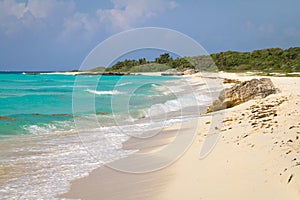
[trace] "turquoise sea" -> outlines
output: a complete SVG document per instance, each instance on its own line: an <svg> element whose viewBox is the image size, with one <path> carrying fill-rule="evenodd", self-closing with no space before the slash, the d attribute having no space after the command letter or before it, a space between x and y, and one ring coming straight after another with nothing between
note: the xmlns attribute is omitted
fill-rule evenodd
<svg viewBox="0 0 300 200"><path fill-rule="evenodd" d="M131 135L138 134L143 131L160 128L193 118L198 117L201 110L194 112L201 104L204 110L211 98L205 95L194 95L192 86L186 83L184 79L175 77L149 76L138 75L134 76L115 76L83 75L77 76L61 74L43 73L0 73L0 193L1 199L55 199L55 195L67 191L70 181L86 175L92 170L107 162L123 157L139 150L122 150L122 143L129 139ZM97 147L97 158L90 155ZM109 143L101 138L110 138Z"/></svg>
<svg viewBox="0 0 300 200"><path fill-rule="evenodd" d="M34 125L36 126L61 130L71 129L73 116L72 105L72 100L74 87L76 87L76 91L83 105L87 99L95 97L95 110L91 109L86 115L94 113L98 115L108 115L112 113L111 102L112 95L121 97L128 95L132 95L132 106L131 111L148 107L157 103L161 103L174 97L160 94L160 92L154 89L163 81L175 79L175 78L155 76L157 77L139 76L90 76L82 76L78 77L69 75L8 73L2 73L0 76L0 116L11 118L11 120L0 120L0 136L6 136L20 134L32 133L30 127ZM138 86L133 94L125 94L130 88ZM153 84L142 84L149 81ZM115 108L121 112L122 108ZM97 83L97 88L92 87Z"/></svg>

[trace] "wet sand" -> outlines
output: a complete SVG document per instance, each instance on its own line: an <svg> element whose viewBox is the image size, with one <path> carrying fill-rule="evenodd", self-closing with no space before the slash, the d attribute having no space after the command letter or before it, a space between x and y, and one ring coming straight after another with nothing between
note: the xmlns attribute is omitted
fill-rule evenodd
<svg viewBox="0 0 300 200"><path fill-rule="evenodd" d="M158 136L144 143L138 140L132 139L125 143L123 148L143 148L143 153L155 152L165 147L178 136L176 130L181 129L180 134L185 135L195 132L195 137L189 149L177 160L171 165L155 172L138 174L120 172L107 167L102 167L93 171L89 176L73 181L69 192L59 197L68 198L93 199L197 199L229 199L300 199L300 88L300 78L282 77L270 77L274 84L282 91L277 94L271 95L264 99L252 100L238 106L210 114L214 116L222 116L222 127L220 127L220 137L213 151L203 159L199 159L199 153L206 138L213 136L207 134L213 123L211 115L200 117L194 128L195 122L184 123L180 127L176 125L165 130ZM220 77L232 78L242 80L249 80L254 77L223 73ZM200 81L201 77L191 76L191 82ZM157 157L155 161L159 162L164 158Z"/></svg>

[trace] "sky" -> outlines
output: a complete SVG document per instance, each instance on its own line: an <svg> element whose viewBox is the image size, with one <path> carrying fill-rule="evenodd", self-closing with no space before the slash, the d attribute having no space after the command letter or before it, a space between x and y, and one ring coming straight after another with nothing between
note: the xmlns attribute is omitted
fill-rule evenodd
<svg viewBox="0 0 300 200"><path fill-rule="evenodd" d="M212 53L230 50L239 51L248 51L273 47L286 48L300 46L300 0L253 0L249 1L243 0L85 0L0 0L0 71L21 71L38 70L59 71L77 69L91 50L101 42L113 35L133 28L150 27L159 27L172 29L183 33L194 39L205 48L208 53Z"/></svg>

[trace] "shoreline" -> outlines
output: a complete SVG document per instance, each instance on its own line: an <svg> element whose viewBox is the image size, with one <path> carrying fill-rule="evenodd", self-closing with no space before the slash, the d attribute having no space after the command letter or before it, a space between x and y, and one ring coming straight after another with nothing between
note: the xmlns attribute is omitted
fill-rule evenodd
<svg viewBox="0 0 300 200"><path fill-rule="evenodd" d="M299 124L300 101L298 102L300 95L298 87L300 83L300 78L278 77L266 77L271 79L275 86L280 89L281 93L271 95L264 99L258 100L252 100L232 108L216 112L211 115L225 114L226 118L223 122L223 127L221 131L221 136L212 152L204 160L199 160L199 153L210 124L210 116L204 116L198 119L197 133L191 147L174 163L170 166L158 171L146 174L129 174L118 172L107 167L101 167L95 170L86 177L72 181L70 191L58 196L65 198L100 199L100 197L104 199L181 199L185 198L192 199L260 199L265 198L288 199L300 199L300 166L299 141L300 133ZM253 127L250 122L252 105L267 105L275 102L274 108L278 116L270 121L271 127ZM243 76L231 73L220 73L221 78L237 79L242 81L261 77L257 76ZM155 139L152 145L157 144L161 147L168 143L169 138L161 138ZM164 131L176 132L176 125L169 127ZM192 75L193 82L201 78ZM128 147L133 143L131 141L123 145ZM184 126L191 128L188 121ZM283 102L277 106L276 102Z"/></svg>
<svg viewBox="0 0 300 200"><path fill-rule="evenodd" d="M300 79L294 78L271 78L276 87L280 89L281 93L271 95L264 99L258 100L252 100L229 109L216 112L225 112L226 118L223 122L222 136L215 148L208 157L201 161L196 159L192 154L200 147L201 142L193 146L186 156L182 157L182 166L177 165L176 170L176 177L162 195L162 199L180 199L184 198L193 199L274 199L299 199L300 195L300 169L299 162L300 158L299 149L299 120L299 103L300 92L297 87L300 83ZM277 117L270 120L271 127L253 127L249 122L253 116L251 106L256 105L263 105L270 106L274 104L274 109L277 113ZM235 78L241 80L247 80L258 77L240 77L235 74L222 74L227 78ZM204 172L198 169L208 169ZM181 184L185 182L191 184Z"/></svg>

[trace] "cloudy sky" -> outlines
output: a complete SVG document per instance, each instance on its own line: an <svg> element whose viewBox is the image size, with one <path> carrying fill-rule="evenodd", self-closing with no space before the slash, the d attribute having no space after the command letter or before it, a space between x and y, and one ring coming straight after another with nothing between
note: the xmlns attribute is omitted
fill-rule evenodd
<svg viewBox="0 0 300 200"><path fill-rule="evenodd" d="M199 43L210 53L229 50L246 51L270 47L287 48L300 45L300 0L253 0L249 1L241 0L85 0L0 0L0 70L66 70L78 68L86 56L97 44L111 36L122 31L140 27L162 27L177 30L193 38Z"/></svg>

